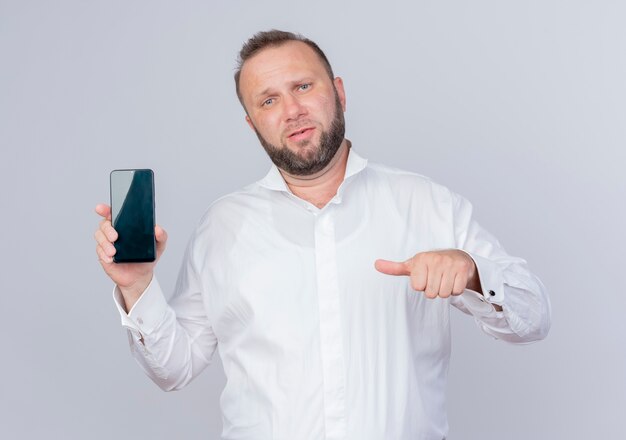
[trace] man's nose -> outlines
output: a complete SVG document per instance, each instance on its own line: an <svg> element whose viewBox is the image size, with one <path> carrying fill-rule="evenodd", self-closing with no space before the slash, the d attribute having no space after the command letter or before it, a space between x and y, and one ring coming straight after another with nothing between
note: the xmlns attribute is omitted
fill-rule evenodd
<svg viewBox="0 0 626 440"><path fill-rule="evenodd" d="M284 116L287 121L291 120L295 120L303 116L308 112L302 101L296 96L291 95L287 95L284 99Z"/></svg>

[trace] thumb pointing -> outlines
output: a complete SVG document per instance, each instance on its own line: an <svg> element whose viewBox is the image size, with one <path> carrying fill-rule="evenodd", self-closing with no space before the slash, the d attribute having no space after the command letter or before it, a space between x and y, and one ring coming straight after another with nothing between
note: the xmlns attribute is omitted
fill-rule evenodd
<svg viewBox="0 0 626 440"><path fill-rule="evenodd" d="M377 259L375 263L375 268L380 272L388 275L401 276L409 276L410 272L409 268L406 262L395 262L381 259Z"/></svg>

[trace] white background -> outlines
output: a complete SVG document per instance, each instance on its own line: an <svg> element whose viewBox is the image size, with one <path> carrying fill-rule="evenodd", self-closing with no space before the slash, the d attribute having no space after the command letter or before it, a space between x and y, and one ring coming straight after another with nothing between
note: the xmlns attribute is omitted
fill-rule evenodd
<svg viewBox="0 0 626 440"><path fill-rule="evenodd" d="M510 254L523 256L548 287L553 307L553 328L547 340L529 346L513 346L485 337L468 316L453 312L453 348L448 395L451 439L626 439L623 420L626 403L626 327L624 290L626 122L626 5L620 1L433 1L395 2L331 1L0 1L0 272L0 437L8 439L216 439L220 432L219 394L225 381L219 359L182 392L163 393L135 365L111 297L112 284L97 264L93 234L99 220L92 210L96 203L108 201L108 174L113 168L148 167L155 169L158 220L170 233L169 247L157 270L163 288L172 289L184 247L200 215L214 199L262 177L270 166L236 99L232 77L239 48L254 32L275 28L300 32L324 48L337 74L344 79L348 98L347 135L361 156L426 175L472 200L478 221L498 237Z"/></svg>

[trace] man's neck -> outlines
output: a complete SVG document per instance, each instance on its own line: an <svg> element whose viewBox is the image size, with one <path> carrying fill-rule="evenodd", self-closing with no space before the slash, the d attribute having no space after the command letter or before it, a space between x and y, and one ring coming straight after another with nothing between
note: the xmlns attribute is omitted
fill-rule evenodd
<svg viewBox="0 0 626 440"><path fill-rule="evenodd" d="M307 201L321 209L335 196L339 187L344 179L347 162L350 146L350 142L345 138L333 158L326 167L317 173L309 176L296 176L290 175L280 169L280 171L286 183L293 194L302 199Z"/></svg>

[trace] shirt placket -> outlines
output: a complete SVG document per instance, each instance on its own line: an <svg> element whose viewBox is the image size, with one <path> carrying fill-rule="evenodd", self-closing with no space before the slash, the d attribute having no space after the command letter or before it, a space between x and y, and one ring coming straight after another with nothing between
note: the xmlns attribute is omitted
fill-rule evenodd
<svg viewBox="0 0 626 440"><path fill-rule="evenodd" d="M347 429L346 406L345 364L343 357L343 343L337 267L335 234L333 217L330 210L324 210L317 215L315 225L315 249L318 298L320 322L320 344L324 392L324 409L326 440L337 440L345 438Z"/></svg>

